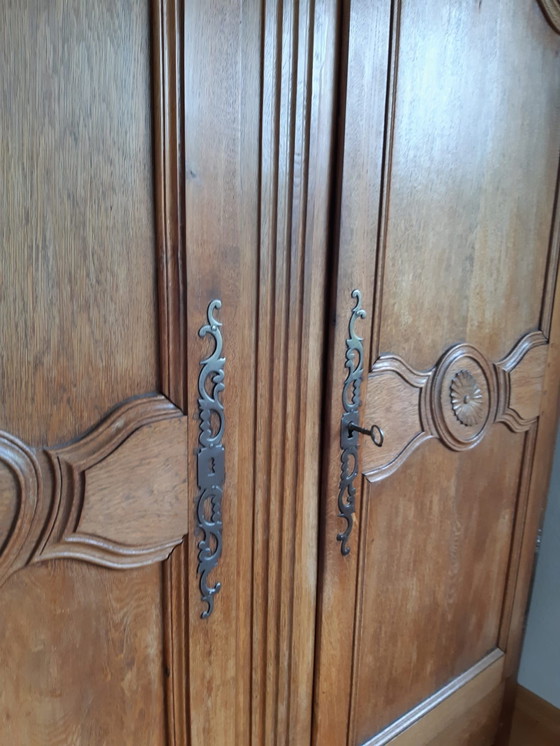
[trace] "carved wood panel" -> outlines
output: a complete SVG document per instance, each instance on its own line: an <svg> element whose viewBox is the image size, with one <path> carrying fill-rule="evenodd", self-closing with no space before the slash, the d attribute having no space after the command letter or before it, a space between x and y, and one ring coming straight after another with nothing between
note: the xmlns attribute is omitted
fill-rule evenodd
<svg viewBox="0 0 560 746"><path fill-rule="evenodd" d="M382 355L374 364L369 375L365 409L365 423L375 422L382 428L384 435L383 448L377 448L364 438L363 473L371 483L390 475L402 465L415 448L428 439L435 438L454 451L467 450L477 445L494 423L503 423L514 432L526 432L536 422L539 412L548 352L548 341L542 332L534 332L523 337L503 360L492 364L477 348L467 344L455 345L444 354L436 366L425 372L416 371L398 356Z"/></svg>
<svg viewBox="0 0 560 746"><path fill-rule="evenodd" d="M59 558L73 558L112 568L137 567L164 560L187 532L189 520L186 462L186 417L163 396L153 395L134 399L118 407L88 434L69 445L50 449L33 449L7 433L0 433L0 463L15 476L10 490L3 481L0 524L6 527L0 546L0 583L24 565ZM39 535L39 541L33 546L28 546L27 538Z"/></svg>
<svg viewBox="0 0 560 746"><path fill-rule="evenodd" d="M519 565L526 517L536 514L533 461L537 433L548 431L556 399L550 384L556 342L551 330L558 251L558 44L537 3L426 3L408 2L343 3L338 191L334 206L336 280L327 390L329 420L323 443L328 454L322 503L325 507L316 688L315 743L383 743L402 734L414 720L414 706L432 696L435 719L447 697L444 687L493 648L504 645L504 676L516 651L504 644L511 619ZM347 302L354 287L361 288L367 318L361 327L368 371L367 396L359 424L367 430L375 423L385 434L381 449L362 436L358 458L363 481L357 492L353 552L342 558L333 539L343 526L337 501L339 474L331 465L340 460L340 430ZM485 713L484 731L494 733L499 710L495 701ZM460 712L456 727L468 726L466 712ZM379 731L397 718L398 726L390 733Z"/></svg>
<svg viewBox="0 0 560 746"><path fill-rule="evenodd" d="M81 0L39 4L26 0L2 5L0 81L1 254L0 335L2 339L0 425L5 432L0 438L0 558L2 621L0 663L0 741L34 746L75 743L166 743L166 661L161 563L188 530L191 513L187 480L187 420L182 411L159 393L166 373L159 358L169 359L172 342L158 332L158 318L164 318L174 292L157 234L159 175L154 149L152 83L157 76L150 50L152 32L150 0L91 3Z"/></svg>

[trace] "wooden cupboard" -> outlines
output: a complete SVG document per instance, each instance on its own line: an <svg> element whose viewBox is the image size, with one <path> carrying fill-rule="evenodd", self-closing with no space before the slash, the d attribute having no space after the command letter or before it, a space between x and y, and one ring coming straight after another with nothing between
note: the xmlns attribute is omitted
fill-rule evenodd
<svg viewBox="0 0 560 746"><path fill-rule="evenodd" d="M148 1L7 0L0 11L2 188L0 515L0 700L2 743L26 746L80 744L287 744L504 745L537 536L557 417L560 344L558 166L560 135L560 6L557 0L437 0L299 0L158 0Z"/></svg>

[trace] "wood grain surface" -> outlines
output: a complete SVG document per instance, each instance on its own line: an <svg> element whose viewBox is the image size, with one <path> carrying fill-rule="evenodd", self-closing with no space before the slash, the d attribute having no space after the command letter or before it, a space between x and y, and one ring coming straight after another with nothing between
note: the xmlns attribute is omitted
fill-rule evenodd
<svg viewBox="0 0 560 746"><path fill-rule="evenodd" d="M386 743L395 746L416 746L421 743L431 746L438 743L442 746L456 743L463 746L465 735L468 743L478 746L481 733L479 728L472 729L472 721L480 719L482 727L493 736L501 704L504 655L500 650L494 650L431 697L426 700L372 739L366 742L363 746L381 746ZM488 728L487 710L490 701L494 716ZM479 718L481 711L484 717ZM483 743L492 743L487 740Z"/></svg>
<svg viewBox="0 0 560 746"><path fill-rule="evenodd" d="M254 744L481 746L505 740L537 528L542 509L557 414L560 361L559 58L557 0L477 2L402 0L155 0L110 2L6 0L0 12L0 336L0 575L0 742L36 746ZM209 580L222 583L211 616L202 618L196 502L201 363L213 344L198 334L213 300L218 300L224 356L225 478L221 516L223 552ZM358 323L364 346L360 424L384 429L384 447L360 443L349 556L340 553L341 414L353 290L361 289L366 316Z"/></svg>
<svg viewBox="0 0 560 746"><path fill-rule="evenodd" d="M78 746L116 743L155 745L166 744L162 656L162 630L160 584L161 564L121 573L73 561L54 561L28 568L9 579L2 590L3 613L0 628L0 661L1 675L0 700L2 739L7 743L35 746Z"/></svg>
<svg viewBox="0 0 560 746"><path fill-rule="evenodd" d="M0 161L2 172L0 236L2 259L0 298L0 327L2 340L0 426L38 449L74 440L123 399L158 388L155 230L154 225L149 3L145 2L91 3L74 0L39 2L3 2L0 17ZM29 746L128 743L165 744L162 634L161 569L159 565L121 573L70 561L52 561L14 574L3 587L0 638L1 741Z"/></svg>
<svg viewBox="0 0 560 746"><path fill-rule="evenodd" d="M365 398L365 422L379 426L384 434L382 448L377 447L367 437L363 444L362 471L370 483L385 478L398 469L414 449L430 438L438 438L451 448L457 450L475 447L495 423L504 423L514 432L527 432L535 423L539 415L547 359L549 351L546 337L540 332L532 332L519 340L510 354L500 361L492 364L475 347L462 345L452 346L430 371L417 371L396 355L383 355L375 361L368 377ZM459 397L454 385L466 373L471 376L469 385L475 385L477 409L471 409L473 392L467 387ZM469 425L460 419L460 409L478 420Z"/></svg>
<svg viewBox="0 0 560 746"><path fill-rule="evenodd" d="M0 304L2 351L0 366L2 428L32 445L47 446L71 440L96 422L113 406L129 396L154 390L158 385L156 294L154 248L149 47L149 17L147 3L91 4L75 0L44 3L11 1L2 4L0 110L2 183L0 194L0 243L3 253Z"/></svg>
<svg viewBox="0 0 560 746"><path fill-rule="evenodd" d="M536 3L458 4L443 1L429 7L413 0L404 0L384 9L355 2L343 5L342 83L340 130L340 198L336 261L336 329L331 338L326 469L316 690L315 743L363 743L501 644L506 651L505 678L518 638L517 625L523 601L513 602L518 563L527 574L535 514L545 493L544 476L533 489L535 448L540 448L547 469L557 397L550 380L554 366L551 319L558 260L556 193L560 131L557 102L560 92L559 41ZM342 523L335 506L340 476L340 424L345 342L352 288L361 288L368 319L359 328L372 365L377 358L401 361L385 379L389 393L379 396L372 376L361 425L387 427L387 451L364 443L358 466L397 464L379 481L359 484L351 552L343 558L335 540ZM505 687L502 683L477 706L458 731L462 743L493 742ZM485 408L480 423L459 420L463 404L448 395L456 376L465 381L474 376ZM463 351L431 384L419 382L419 375L456 346ZM433 424L442 443L428 441L399 461L400 449L419 442ZM527 335L536 344L510 365L509 350ZM382 59L377 31L382 15L389 32ZM431 407L423 406L417 391L426 384ZM494 370L469 350L475 349L496 364ZM543 427L548 431L536 446L535 433ZM364 131L354 134L365 114ZM374 70L368 65L380 53Z"/></svg>
<svg viewBox="0 0 560 746"><path fill-rule="evenodd" d="M523 451L523 437L498 426L476 449L457 455L433 440L414 452L406 463L388 479L367 487L368 510L362 525L364 565L362 569L364 584L357 644L361 654L355 665L356 741L361 743L480 660L497 643L516 498L516 487ZM507 450L510 469L503 475L503 468L481 470L480 463L498 463L503 450ZM437 470L425 467L437 463Z"/></svg>
<svg viewBox="0 0 560 746"><path fill-rule="evenodd" d="M529 743L533 746L555 746L560 738L560 710L531 691L519 685L516 689L514 710L511 734L508 746L524 746Z"/></svg>
<svg viewBox="0 0 560 746"><path fill-rule="evenodd" d="M352 643L356 601L355 590L357 552L352 550L347 557L342 557L336 537L342 526L336 505L340 474L340 420L342 412L341 394L346 374L344 358L350 311L354 304L351 294L355 288L371 287L374 281L376 256L370 250L376 246L379 223L379 200L382 183L383 137L385 118L383 103L386 97L388 48L390 37L389 2L370 3L365 0L342 4L339 70L338 131L335 213L331 277L333 302L329 320L329 345L326 358L325 421L322 445L323 453L323 482L321 502L321 555L319 567L318 625L317 632L313 722L313 744L346 743L348 739L349 704L352 670ZM360 335L369 338L373 306L372 299L364 297L364 306L368 316L361 322ZM364 366L367 371L370 365L366 347Z"/></svg>

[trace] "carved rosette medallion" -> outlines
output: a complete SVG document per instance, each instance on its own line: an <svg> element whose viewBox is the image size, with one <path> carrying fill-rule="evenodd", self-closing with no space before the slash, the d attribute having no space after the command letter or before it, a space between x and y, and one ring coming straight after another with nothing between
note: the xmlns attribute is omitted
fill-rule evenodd
<svg viewBox="0 0 560 746"><path fill-rule="evenodd" d="M475 377L467 370L461 369L453 378L451 382L450 391L451 406L456 417L463 425L468 426L477 425L480 421L484 414L484 397Z"/></svg>
<svg viewBox="0 0 560 746"><path fill-rule="evenodd" d="M396 471L417 447L435 437L452 450L459 451L471 448L481 441L494 423L502 423L515 433L526 432L536 424L540 411L549 348L548 339L538 330L522 337L506 357L496 362L491 361L473 345L461 343L450 348L430 370L418 371L397 355L383 355L378 358L369 374L366 398L366 421L380 421L384 423L385 440L383 449L375 448L364 441L362 461L364 474L370 482L381 480Z"/></svg>
<svg viewBox="0 0 560 746"><path fill-rule="evenodd" d="M452 348L443 356L438 365L426 395L424 410L426 417L432 420L433 428L443 442L454 450L463 450L473 447L482 439L487 428L495 419L497 403L497 385L495 369L482 353L473 346L466 344L461 344Z"/></svg>

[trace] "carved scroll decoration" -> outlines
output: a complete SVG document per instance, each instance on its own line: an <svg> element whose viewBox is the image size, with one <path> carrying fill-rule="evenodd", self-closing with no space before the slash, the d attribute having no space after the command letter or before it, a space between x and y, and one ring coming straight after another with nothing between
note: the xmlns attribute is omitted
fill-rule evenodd
<svg viewBox="0 0 560 746"><path fill-rule="evenodd" d="M0 584L17 570L27 565L53 559L70 558L116 569L141 566L165 560L188 531L186 416L162 395L147 395L132 399L118 406L89 433L66 446L49 449L32 449L11 435L0 432L0 523L6 535L0 535Z"/></svg>
<svg viewBox="0 0 560 746"><path fill-rule="evenodd" d="M356 431L351 431L350 426L359 424L359 410L361 403L360 392L363 374L363 339L356 333L355 325L358 318L365 318L366 312L361 306L361 292L356 288L352 293L352 297L356 299L356 304L352 310L349 325L349 334L346 343L346 357L345 366L348 372L343 388L342 395L343 412L340 429L341 463L341 474L338 499L339 516L346 521L346 528L337 535L337 540L341 542L341 555L347 555L350 551L348 543L353 524L353 517L355 510L355 489L354 481L358 473L358 450L359 436Z"/></svg>
<svg viewBox="0 0 560 746"><path fill-rule="evenodd" d="M399 357L392 355L381 356L374 364L368 378L365 419L374 417L382 423L385 436L383 449L375 449L364 439L363 473L372 482L385 478L401 466L415 448L428 439L437 438L451 450L460 451L471 449L480 442L494 423L503 423L514 432L525 432L537 422L548 350L547 338L539 331L524 336L507 356L499 362L491 363L474 345L458 344L449 349L432 370L421 372L415 370Z"/></svg>
<svg viewBox="0 0 560 746"><path fill-rule="evenodd" d="M214 342L214 349L208 357L202 360L198 383L199 393L198 401L200 418L199 448L197 455L197 475L199 492L196 503L197 526L203 537L198 543L198 570L201 599L207 606L201 614L202 619L209 617L214 608L214 598L221 588L221 582L210 583L209 574L218 565L222 552L222 501L225 476L225 451L222 443L225 423L224 408L221 399L221 394L225 388L224 379L225 358L221 356L223 343L220 330L221 324L214 316L214 312L221 307L221 300L215 299L208 305L207 316L208 323L202 326L198 333L200 337L210 336Z"/></svg>

